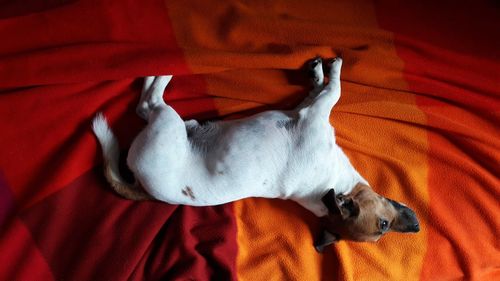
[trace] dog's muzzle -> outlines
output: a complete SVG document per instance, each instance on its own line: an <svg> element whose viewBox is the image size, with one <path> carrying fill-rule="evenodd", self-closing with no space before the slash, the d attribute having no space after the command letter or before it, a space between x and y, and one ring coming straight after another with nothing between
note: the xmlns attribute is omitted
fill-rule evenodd
<svg viewBox="0 0 500 281"><path fill-rule="evenodd" d="M420 228L419 222L417 218L416 213L411 209L399 203L398 202L387 198L399 213L398 220L398 227L397 231L402 232L412 232L414 233L419 232Z"/></svg>

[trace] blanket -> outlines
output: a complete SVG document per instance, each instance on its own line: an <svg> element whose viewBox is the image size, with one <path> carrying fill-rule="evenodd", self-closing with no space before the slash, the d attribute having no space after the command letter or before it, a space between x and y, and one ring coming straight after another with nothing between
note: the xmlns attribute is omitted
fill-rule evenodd
<svg viewBox="0 0 500 281"><path fill-rule="evenodd" d="M418 1L401 4L393 1L195 1L73 0L59 1L28 0L24 1L0 1L0 230L0 280L500 280L500 180L500 62L500 7L491 1ZM97 111L103 111L118 137L125 157L128 146L145 123L134 114L144 75L174 74L164 99L184 117L202 120L236 118L269 109L288 109L298 104L310 88L301 68L306 60L318 55L327 58L343 56L342 95L331 116L338 142L356 167L378 193L405 203L415 210L421 222L421 231L415 235L389 234L376 243L338 242L320 255L313 250L313 238L319 231L317 218L292 201L251 198L220 206L201 208L125 200L113 193L103 177L100 150L89 126Z"/></svg>

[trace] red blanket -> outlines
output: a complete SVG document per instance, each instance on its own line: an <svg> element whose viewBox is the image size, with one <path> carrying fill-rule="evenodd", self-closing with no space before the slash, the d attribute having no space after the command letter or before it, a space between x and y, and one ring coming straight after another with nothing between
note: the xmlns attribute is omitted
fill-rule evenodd
<svg viewBox="0 0 500 281"><path fill-rule="evenodd" d="M492 280L500 278L499 230L500 96L500 16L497 5L487 2L437 4L429 1L395 6L387 1L340 2L282 1L171 1L93 0L49 1L0 1L0 280L314 280L430 280L457 279ZM417 211L423 230L415 235L389 234L376 244L340 242L321 255L312 248L312 236L317 230L318 219L291 201L248 199L221 206L203 208L173 206L157 202L131 202L114 195L102 175L100 151L89 125L94 113L104 111L125 150L144 124L134 113L144 75L174 74L164 97L183 117L205 119L239 117L270 108L290 108L302 99L308 86L299 67L312 56L332 57L341 54L344 59L341 100L332 113L331 122L336 127L337 141L377 192L405 203Z"/></svg>

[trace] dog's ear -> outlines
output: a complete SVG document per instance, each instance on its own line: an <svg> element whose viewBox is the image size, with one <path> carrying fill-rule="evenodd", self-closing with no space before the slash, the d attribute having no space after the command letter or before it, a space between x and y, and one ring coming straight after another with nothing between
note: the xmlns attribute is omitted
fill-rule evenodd
<svg viewBox="0 0 500 281"><path fill-rule="evenodd" d="M336 191L332 188L322 197L322 201L327 208L329 210L330 214L336 215L340 215L341 213L336 201L335 192Z"/></svg>
<svg viewBox="0 0 500 281"><path fill-rule="evenodd" d="M335 195L335 200L337 207L338 208L343 219L346 219L350 217L354 217L358 216L359 212L359 206L353 199L348 196L340 194L336 196Z"/></svg>
<svg viewBox="0 0 500 281"><path fill-rule="evenodd" d="M330 245L339 241L341 239L340 238L337 234L333 234L326 230L323 230L322 234L321 235L317 241L315 242L314 246L317 252L322 253L324 250L326 246Z"/></svg>
<svg viewBox="0 0 500 281"><path fill-rule="evenodd" d="M336 196L333 187L322 197L322 201L328 209L331 215L340 215L344 219L351 217L357 216L359 213L359 207L357 203L353 199L348 196L340 194Z"/></svg>

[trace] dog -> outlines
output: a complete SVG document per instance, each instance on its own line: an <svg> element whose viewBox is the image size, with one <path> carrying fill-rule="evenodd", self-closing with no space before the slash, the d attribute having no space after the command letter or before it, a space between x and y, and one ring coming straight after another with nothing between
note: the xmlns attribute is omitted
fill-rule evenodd
<svg viewBox="0 0 500 281"><path fill-rule="evenodd" d="M419 232L419 223L415 212L403 204L377 194L352 165L342 150L335 142L334 130L329 121L330 112L341 96L340 74L342 62L341 58L332 59L327 65L329 75L325 78L322 59L318 57L307 62L313 87L304 101L293 110L285 111L271 110L241 119L200 124L195 120L184 121L173 108L166 104L163 99L164 90L173 76L146 77L136 113L147 122L147 126L140 132L131 145L126 162L136 179L134 184L126 182L121 176L119 170L119 144L101 112L97 114L92 125L103 152L105 177L116 192L127 199L138 200L157 200L172 204L199 206L213 206L251 197L277 198L293 200L322 219L324 228L314 247L321 252L326 246L343 239L357 241L376 241L387 232Z"/></svg>

